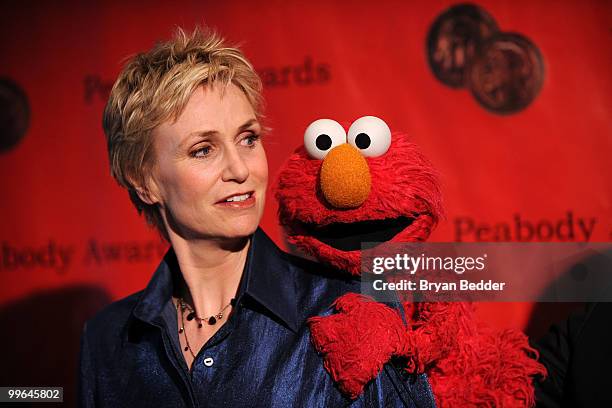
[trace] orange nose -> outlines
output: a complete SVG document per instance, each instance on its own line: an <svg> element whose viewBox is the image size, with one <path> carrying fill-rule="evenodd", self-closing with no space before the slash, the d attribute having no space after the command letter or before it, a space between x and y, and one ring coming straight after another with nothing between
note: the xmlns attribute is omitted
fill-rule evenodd
<svg viewBox="0 0 612 408"><path fill-rule="evenodd" d="M371 176L367 162L358 150L349 144L345 143L332 149L326 156L323 161L320 172L320 184L321 190L327 202L337 208L346 209L359 207L367 198L370 192L371 184Z"/></svg>

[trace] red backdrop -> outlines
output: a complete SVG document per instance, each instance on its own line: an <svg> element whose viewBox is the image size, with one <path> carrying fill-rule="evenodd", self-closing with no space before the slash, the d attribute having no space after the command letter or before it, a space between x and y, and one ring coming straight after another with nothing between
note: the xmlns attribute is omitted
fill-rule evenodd
<svg viewBox="0 0 612 408"><path fill-rule="evenodd" d="M532 40L544 56L545 74L542 91L531 105L516 114L501 116L486 111L466 90L451 89L437 80L428 66L425 46L427 33L434 19L453 3L446 1L408 2L398 0L339 2L190 2L179 4L160 2L113 2L101 4L43 2L3 3L0 7L0 76L14 80L26 93L31 111L28 131L17 146L0 154L0 244L0 294L3 334L18 329L31 330L9 342L18 352L8 354L6 359L23 362L34 357L22 345L41 337L64 351L42 369L70 371L82 321L105 303L144 288L165 249L110 176L101 119L105 98L126 56L150 48L156 40L168 38L175 26L212 25L233 42L241 42L244 51L264 77L268 125L274 129L266 142L271 175L275 175L288 154L301 142L306 125L321 116L348 122L366 114L382 117L393 129L407 132L441 172L447 217L431 238L438 241L495 240L494 232L507 227L510 240L527 239L528 225L571 223L574 233L572 240L611 241L611 222L612 82L612 3L604 1L481 1L477 4L489 12L503 31L519 32ZM483 304L480 314L495 326L525 328L531 316L532 304ZM270 193L262 227L281 245L283 241L276 220L276 204ZM55 384L69 386L72 374L57 374ZM533 240L560 240L545 233ZM521 221L523 236L517 235L516 222ZM34 381L39 377L25 376L23 381Z"/></svg>

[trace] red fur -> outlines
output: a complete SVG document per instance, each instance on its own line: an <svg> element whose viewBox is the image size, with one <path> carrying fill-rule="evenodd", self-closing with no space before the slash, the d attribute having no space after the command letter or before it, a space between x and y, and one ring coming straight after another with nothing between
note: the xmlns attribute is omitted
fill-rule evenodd
<svg viewBox="0 0 612 408"><path fill-rule="evenodd" d="M290 157L280 172L274 192L279 203L279 219L287 234L288 241L307 253L315 256L324 262L356 275L360 274L359 261L359 251L346 252L331 247L309 236L300 228L300 224L307 223L323 226L333 223L350 223L363 220L378 220L408 216L420 219L409 226L394 238L391 242L405 242L408 237L418 240L425 240L442 213L441 198L436 171L404 133L393 133L391 145L387 153L376 158L366 158L373 181L370 194L365 202L356 209L340 210L332 207L322 198L318 184L318 174L322 161L310 158L303 146L297 149Z"/></svg>
<svg viewBox="0 0 612 408"><path fill-rule="evenodd" d="M531 377L546 374L545 368L537 362L537 351L530 347L526 337L521 333L510 330L496 332L474 319L472 305L465 303L427 303L407 304L409 324L405 325L397 312L364 296L350 293L341 297L333 304L339 313L326 317L314 317L309 320L312 338L317 351L324 355L324 365L341 390L353 399L362 393L365 385L381 371L383 365L392 357L403 357L407 361L404 369L411 373L427 373L438 407L531 407L534 403L534 392Z"/></svg>
<svg viewBox="0 0 612 408"><path fill-rule="evenodd" d="M318 340L314 343L317 350L327 356L324 360L324 365L338 384L341 390L352 398L356 398L363 390L364 385L378 374L385 362L398 353L402 353L407 345L401 344L405 330L400 316L392 309L382 304L376 303L367 303L366 298L358 294L350 293L336 300L334 306L340 313L326 317L313 317L309 321L312 336ZM368 324L353 325L349 327L346 325L360 318L368 319Z"/></svg>
<svg viewBox="0 0 612 408"><path fill-rule="evenodd" d="M471 303L403 303L408 322L406 326L397 311L357 294L346 294L333 303L338 313L325 317L313 317L309 321L313 343L324 359L324 365L343 392L352 398L358 397L367 383L378 375L384 365L393 357L404 357L404 369L412 373L427 373L438 407L528 407L534 404L532 376L545 374L545 368L536 361L538 352L529 347L526 337L521 333L514 331L495 332L476 320ZM321 196L317 178L322 161L309 158L303 146L297 149L281 171L276 188L276 197L279 202L279 218L287 233L288 241L323 262L354 275L361 274L360 251L345 252L326 245L304 232L303 223L323 226L333 223L348 223L366 220L378 220L407 216L415 218L412 224L393 238L390 242L413 242L426 240L442 213L440 193L435 170L403 133L394 133L389 151L380 157L367 159L372 179L372 189L368 198L358 209L340 210L329 206Z"/></svg>
<svg viewBox="0 0 612 408"><path fill-rule="evenodd" d="M319 241L315 238L307 235L296 234L287 236L289 242L304 250L308 254L315 257L324 263L332 265L340 270L345 271L357 276L361 274L361 251L341 251L325 244ZM435 222L431 215L424 214L417 217L410 226L405 229L395 236L390 242L418 242L427 240Z"/></svg>

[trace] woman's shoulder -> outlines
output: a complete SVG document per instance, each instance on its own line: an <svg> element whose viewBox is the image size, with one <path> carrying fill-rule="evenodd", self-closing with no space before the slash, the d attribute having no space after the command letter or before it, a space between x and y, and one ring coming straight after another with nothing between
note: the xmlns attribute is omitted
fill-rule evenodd
<svg viewBox="0 0 612 408"><path fill-rule="evenodd" d="M295 281L296 293L296 301L301 309L305 311L307 317L328 312L336 299L341 296L348 293L360 293L361 287L359 278L326 265L290 254L286 254L286 258L292 269Z"/></svg>
<svg viewBox="0 0 612 408"><path fill-rule="evenodd" d="M298 311L303 312L306 317L319 314L330 308L334 300L346 293L360 291L360 280L352 276L348 273L309 259L289 253L280 248L267 236L263 230L258 229L254 236L252 249L251 270L252 274L249 278L251 289L256 290L261 297L281 297L284 307L291 307L294 302Z"/></svg>
<svg viewBox="0 0 612 408"><path fill-rule="evenodd" d="M345 286L352 288L360 282L359 277L352 276L348 272L339 270L331 266L320 263L318 261L309 259L296 255L284 252L283 252L286 260L299 275L302 279L307 281L323 283L329 286L336 286L340 287Z"/></svg>
<svg viewBox="0 0 612 408"><path fill-rule="evenodd" d="M106 338L115 336L119 334L125 326L129 319L134 309L144 290L141 290L113 302L107 305L99 311L92 317L85 322L85 330L88 336L93 339Z"/></svg>

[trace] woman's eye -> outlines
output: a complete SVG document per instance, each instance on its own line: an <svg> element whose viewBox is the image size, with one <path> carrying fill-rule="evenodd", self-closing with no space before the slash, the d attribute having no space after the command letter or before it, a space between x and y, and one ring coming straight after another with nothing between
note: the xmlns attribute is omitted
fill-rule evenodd
<svg viewBox="0 0 612 408"><path fill-rule="evenodd" d="M209 154L211 149L210 146L206 146L198 149L193 152L192 155L194 157L205 157Z"/></svg>
<svg viewBox="0 0 612 408"><path fill-rule="evenodd" d="M255 134L250 134L250 135L246 137L242 140L242 144L250 147L255 146L260 137L259 135Z"/></svg>

